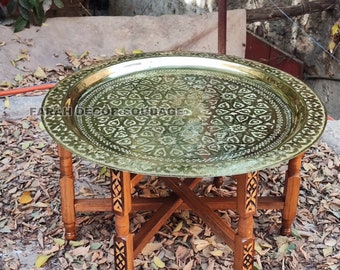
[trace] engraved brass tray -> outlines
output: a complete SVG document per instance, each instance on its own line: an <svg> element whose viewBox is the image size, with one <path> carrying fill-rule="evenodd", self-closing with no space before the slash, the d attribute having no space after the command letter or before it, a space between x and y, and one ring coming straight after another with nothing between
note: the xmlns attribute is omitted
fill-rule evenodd
<svg viewBox="0 0 340 270"><path fill-rule="evenodd" d="M200 53L166 52L119 57L81 70L61 81L46 97L43 103L43 111L42 120L47 130L56 142L78 155L99 164L116 169L149 175L188 177L234 175L274 166L290 159L304 151L319 138L324 129L326 121L326 113L323 105L313 91L300 81L284 72L262 64L234 57Z"/></svg>

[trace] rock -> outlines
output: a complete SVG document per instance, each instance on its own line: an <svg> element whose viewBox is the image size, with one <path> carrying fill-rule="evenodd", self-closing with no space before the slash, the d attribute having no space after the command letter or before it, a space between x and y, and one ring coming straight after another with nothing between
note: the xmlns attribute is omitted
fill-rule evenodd
<svg viewBox="0 0 340 270"><path fill-rule="evenodd" d="M164 0L160 1L140 0L110 0L110 14L117 16L125 15L124 16L142 15L157 16L167 14L201 14L214 11L217 7L217 0Z"/></svg>

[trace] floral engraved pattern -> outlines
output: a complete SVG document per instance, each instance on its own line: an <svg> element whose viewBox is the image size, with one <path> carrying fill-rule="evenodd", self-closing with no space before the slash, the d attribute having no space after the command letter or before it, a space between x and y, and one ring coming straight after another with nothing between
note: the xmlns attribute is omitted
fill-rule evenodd
<svg viewBox="0 0 340 270"><path fill-rule="evenodd" d="M79 100L78 106L84 108L100 108L107 106L121 112L128 111L131 107L136 108L137 115L83 115L76 117L76 122L80 131L92 144L109 152L117 153L134 158L146 158L154 162L162 161L169 162L179 161L184 163L189 160L205 164L210 161L217 160L233 160L260 154L279 145L291 130L291 114L286 104L265 85L231 75L227 76L219 72L209 72L197 70L181 69L177 70L160 70L136 74L107 82L91 89L91 93ZM153 107L169 110L176 106L184 109L187 113L183 115L138 115L140 111Z"/></svg>
<svg viewBox="0 0 340 270"><path fill-rule="evenodd" d="M257 63L234 57L199 53L170 52L120 57L85 69L68 77L58 84L46 97L43 106L44 110L53 107L78 109L95 108L102 108L99 114L43 115L42 118L47 130L55 140L73 152L93 161L120 170L126 170L137 173L191 177L202 176L214 176L238 174L276 165L293 157L302 152L318 139L324 129L326 118L324 107L312 90L298 80L276 69ZM158 57L166 57L170 60L172 56L198 58L225 62L226 66L231 65L230 70L223 71L202 66L189 66L167 68L147 69L111 79L108 74L111 67L131 61L150 59L157 61Z"/></svg>

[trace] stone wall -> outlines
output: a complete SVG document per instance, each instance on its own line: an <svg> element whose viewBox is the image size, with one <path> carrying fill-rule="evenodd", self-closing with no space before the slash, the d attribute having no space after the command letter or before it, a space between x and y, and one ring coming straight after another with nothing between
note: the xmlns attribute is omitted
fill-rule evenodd
<svg viewBox="0 0 340 270"><path fill-rule="evenodd" d="M316 75L325 76L332 72L332 67L328 66L329 60L323 52L320 46L327 48L330 34L330 29L338 15L339 9L332 12L327 12L308 14L290 20L284 19L268 22L259 22L248 25L249 29L278 47L304 61L306 65L306 71L308 75ZM200 14L217 10L217 4L218 0L119 0L110 0L110 15L128 16L139 15L148 15L157 16L165 14ZM228 10L240 8L251 9L267 6L275 8L269 0L248 0L232 1L228 0ZM280 6L285 6L299 4L305 0L273 0L273 2Z"/></svg>
<svg viewBox="0 0 340 270"><path fill-rule="evenodd" d="M339 17L340 3L339 0L335 10L318 13L308 14L294 18L288 19L284 19L268 22L260 22L248 25L249 29L261 36L271 43L283 50L293 55L304 62L305 66L305 81L318 95L323 101L329 114L336 119L340 119L340 88L339 84L340 76L340 48L335 54L336 60L331 57L326 51L330 40L330 31L332 26ZM273 6L269 1L257 0L249 1L240 1L237 5L241 4L245 8L258 8L264 6ZM300 4L304 0L275 0L274 2L281 6Z"/></svg>
<svg viewBox="0 0 340 270"><path fill-rule="evenodd" d="M217 9L217 0L153 0L110 0L110 15L123 15L127 16L140 15L146 15L157 16L167 14L200 14L213 11Z"/></svg>

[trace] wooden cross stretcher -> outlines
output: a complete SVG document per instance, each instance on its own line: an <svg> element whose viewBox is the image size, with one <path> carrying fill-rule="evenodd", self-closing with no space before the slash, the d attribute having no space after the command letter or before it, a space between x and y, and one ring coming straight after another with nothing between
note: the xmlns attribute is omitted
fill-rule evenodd
<svg viewBox="0 0 340 270"><path fill-rule="evenodd" d="M291 234L291 226L296 214L300 183L300 171L302 154L290 160L288 165L283 196L274 197L258 197L258 172L248 173L234 176L237 180L237 196L229 198L222 197L197 197L193 191L202 178L191 178L183 179L168 177L159 177L173 192L168 198L132 198L131 189L139 183L146 176L131 174L132 173L111 170L111 187L112 197L104 199L75 199L73 170L72 166L72 153L59 145L60 167L61 173L60 184L62 208L62 215L65 228L65 236L67 240L73 240L76 236L75 225L77 212L85 212L113 211L115 215L115 238L114 245L116 270L133 270L133 260L176 210L191 210L201 218L212 230L218 236L234 251L234 270L253 269L254 247L254 237L253 233L254 223L254 215L258 209L282 209L282 222L281 235L287 235ZM129 219L131 212L141 210L155 210L154 214L135 236L130 232ZM239 215L238 227L236 231L229 227L214 211L224 209L236 209Z"/></svg>

